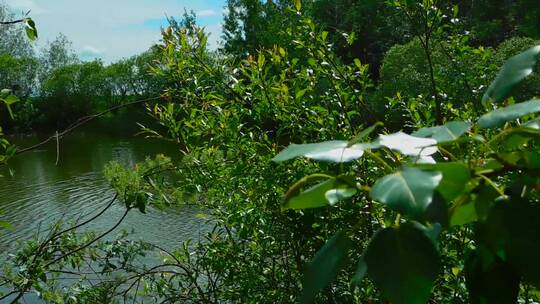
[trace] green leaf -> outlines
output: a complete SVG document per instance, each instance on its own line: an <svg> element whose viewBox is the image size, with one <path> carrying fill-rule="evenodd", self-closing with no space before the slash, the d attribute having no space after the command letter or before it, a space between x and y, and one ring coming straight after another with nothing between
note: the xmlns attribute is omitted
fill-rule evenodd
<svg viewBox="0 0 540 304"><path fill-rule="evenodd" d="M457 206L453 211L450 222L451 226L459 226L474 222L478 220L478 216L476 211L476 207L473 201L468 203Z"/></svg>
<svg viewBox="0 0 540 304"><path fill-rule="evenodd" d="M529 169L540 169L540 153L533 151L515 151L517 152L501 153L500 152L499 157L509 164L515 165L521 167L525 167Z"/></svg>
<svg viewBox="0 0 540 304"><path fill-rule="evenodd" d="M330 205L334 205L340 201L349 198L353 196L358 192L355 188L338 188L336 189L332 189L328 191L325 193L325 197Z"/></svg>
<svg viewBox="0 0 540 304"><path fill-rule="evenodd" d="M353 62L354 62L355 66L359 69L362 69L362 65L361 61L357 58L355 58Z"/></svg>
<svg viewBox="0 0 540 304"><path fill-rule="evenodd" d="M367 265L363 256L359 260L357 268L353 277L350 283L354 286L359 286L360 284L367 274L368 270Z"/></svg>
<svg viewBox="0 0 540 304"><path fill-rule="evenodd" d="M535 130L540 130L540 118L537 118L530 121L529 121L522 125L523 127Z"/></svg>
<svg viewBox="0 0 540 304"><path fill-rule="evenodd" d="M304 90L300 90L296 92L295 97L297 99L299 99L304 96L307 91L307 89L302 89Z"/></svg>
<svg viewBox="0 0 540 304"><path fill-rule="evenodd" d="M327 286L334 281L340 271L346 263L347 259L347 253L351 246L351 242L344 231L340 231L329 240L326 243L318 252L307 269L304 277L303 290L301 300L302 303L310 303L314 302L316 296L319 291Z"/></svg>
<svg viewBox="0 0 540 304"><path fill-rule="evenodd" d="M367 266L369 276L381 293L393 303L398 304L424 304L428 301L431 291L440 269L440 263L437 251L433 243L424 232L410 224L404 224L397 228L386 228L376 233L372 239L364 255Z"/></svg>
<svg viewBox="0 0 540 304"><path fill-rule="evenodd" d="M10 89L2 89L0 92L0 98L4 98L12 94L12 90Z"/></svg>
<svg viewBox="0 0 540 304"><path fill-rule="evenodd" d="M482 101L484 105L491 100L498 102L506 98L514 86L533 72L533 69L540 54L540 46L536 46L507 60L494 82L490 86L484 95Z"/></svg>
<svg viewBox="0 0 540 304"><path fill-rule="evenodd" d="M463 193L466 185L471 179L471 173L468 166L466 164L458 162L448 162L450 163L425 164L417 165L416 167L424 170L437 171L441 172L443 176L442 180L437 188L438 192L442 195L446 202L450 203L460 195Z"/></svg>
<svg viewBox="0 0 540 304"><path fill-rule="evenodd" d="M272 159L275 162L282 162L294 158L302 156L313 159L322 161L339 162L347 162L355 160L361 157L364 153L364 149L360 144L349 146L347 141L326 141L326 142L307 144L292 144Z"/></svg>
<svg viewBox="0 0 540 304"><path fill-rule="evenodd" d="M496 200L500 197L500 193L491 186L486 184L482 184L479 188L475 190L476 194L473 199L473 202L475 206L475 211L479 221L485 221L488 217L491 210Z"/></svg>
<svg viewBox="0 0 540 304"><path fill-rule="evenodd" d="M7 105L11 105L15 103L20 101L20 100L17 96L13 95L8 95L7 97L3 98L4 103Z"/></svg>
<svg viewBox="0 0 540 304"><path fill-rule="evenodd" d="M435 140L439 143L453 141L457 139L470 130L471 124L467 122L459 121L453 121L440 126L425 128L420 129L412 134L412 136L426 138L431 138Z"/></svg>
<svg viewBox="0 0 540 304"><path fill-rule="evenodd" d="M415 221L411 221L410 224L420 231L423 232L426 237L428 237L436 246L438 243L440 234L442 229L442 225L438 223L437 223L430 225L424 225L420 223Z"/></svg>
<svg viewBox="0 0 540 304"><path fill-rule="evenodd" d="M302 3L301 0L295 0L294 2L296 10L299 11L301 11L302 7Z"/></svg>
<svg viewBox="0 0 540 304"><path fill-rule="evenodd" d="M38 37L37 28L36 30L35 22L30 18L26 18L25 21L26 28L25 28L27 36L30 40L36 40Z"/></svg>
<svg viewBox="0 0 540 304"><path fill-rule="evenodd" d="M488 128L497 127L509 121L514 120L522 116L540 111L540 100L537 99L512 105L504 108L498 109L484 115L479 119L478 123L481 128Z"/></svg>
<svg viewBox="0 0 540 304"><path fill-rule="evenodd" d="M351 146L358 143L368 136L378 127L384 125L380 122L377 122L377 123L363 130L350 141L349 142L349 146Z"/></svg>
<svg viewBox="0 0 540 304"><path fill-rule="evenodd" d="M428 156L433 154L438 151L435 145L437 144L436 140L428 138L424 138L413 136L407 134L402 132L392 134L388 135L380 135L379 139L377 140L377 144L388 148L394 150L396 150L405 155L414 156Z"/></svg>
<svg viewBox="0 0 540 304"><path fill-rule="evenodd" d="M4 103L12 119L15 117L11 108L11 105L19 101L19 99L17 96L13 95L8 95L8 96L2 99L1 99Z"/></svg>
<svg viewBox="0 0 540 304"><path fill-rule="evenodd" d="M484 303L499 303L504 304L517 303L517 298L519 290L519 277L510 266L480 247L467 261L465 265L464 272L466 281L466 285L469 292L469 303L477 304Z"/></svg>
<svg viewBox="0 0 540 304"><path fill-rule="evenodd" d="M323 207L336 204L338 202L347 198L351 197L357 193L357 189L350 186L350 184L344 181L345 177L339 177L337 178L331 178L304 191L295 196L286 197L285 203L282 209L302 209Z"/></svg>
<svg viewBox="0 0 540 304"><path fill-rule="evenodd" d="M530 203L519 200L509 202L505 201L498 202L492 209L485 224L480 227L478 238L496 255L507 262L520 272L524 280L540 288L540 244L539 231L540 233L540 205L536 203Z"/></svg>
<svg viewBox="0 0 540 304"><path fill-rule="evenodd" d="M391 208L397 211L412 217L413 218L422 218L425 211L433 201L434 190L439 184L443 175L439 172L424 171L416 168L407 168L404 170L384 177L377 181L373 187L370 194L373 199L385 204Z"/></svg>

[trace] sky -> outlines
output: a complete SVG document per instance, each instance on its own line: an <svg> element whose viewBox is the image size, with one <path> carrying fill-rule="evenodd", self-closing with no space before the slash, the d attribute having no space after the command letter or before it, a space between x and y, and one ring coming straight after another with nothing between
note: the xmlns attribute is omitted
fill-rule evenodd
<svg viewBox="0 0 540 304"><path fill-rule="evenodd" d="M91 60L99 58L108 63L143 52L160 39L160 28L167 25L166 16L180 17L185 10L196 12L199 25L204 26L210 34L209 43L210 48L217 48L220 40L225 0L55 0L0 0L6 4L16 13L31 10L30 15L37 25L39 37L38 48L46 45L48 41L52 41L61 32L73 43L73 48L82 60Z"/></svg>

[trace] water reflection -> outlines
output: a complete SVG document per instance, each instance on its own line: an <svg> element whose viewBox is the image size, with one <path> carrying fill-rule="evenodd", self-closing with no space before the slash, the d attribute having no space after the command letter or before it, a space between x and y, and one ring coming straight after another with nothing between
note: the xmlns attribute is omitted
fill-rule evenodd
<svg viewBox="0 0 540 304"><path fill-rule="evenodd" d="M0 231L0 251L4 252L15 249L18 240L25 240L58 219L73 220L81 216L93 213L106 205L113 196L113 192L107 184L102 175L103 166L112 159L127 165L132 165L148 156L160 153L173 156L178 154L177 147L163 141L151 140L133 136L133 132L115 132L95 125L61 139L59 163L55 165L57 154L55 142L36 150L23 154L11 160L9 166L14 173L12 177L6 176L10 173L4 168L1 173L7 177L0 179L0 207L2 211L0 218L9 222L14 226L14 231ZM119 229L133 230L133 239L158 240L162 246L171 248L179 245L182 241L192 237L198 237L201 221L196 216L198 210L188 206L162 211L150 209L148 214L144 215L137 212L131 212ZM93 223L90 228L100 230L108 228L120 217L124 210L123 206L119 202L105 215ZM36 143L41 139L37 136L16 138L17 144L23 147Z"/></svg>

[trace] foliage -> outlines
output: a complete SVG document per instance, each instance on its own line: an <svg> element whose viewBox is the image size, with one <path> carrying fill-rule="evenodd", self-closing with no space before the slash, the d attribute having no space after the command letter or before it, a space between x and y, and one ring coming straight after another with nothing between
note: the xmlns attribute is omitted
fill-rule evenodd
<svg viewBox="0 0 540 304"><path fill-rule="evenodd" d="M450 129L448 125L419 130L415 135L392 143L382 134L376 142L365 144L370 153L356 154L356 158L373 157L385 171L372 186L359 184L370 171L361 173L356 179L359 183L358 190L366 190L375 203L381 203L380 229L369 241L359 262L361 266L354 277L357 283L366 274L386 298L395 303L426 303L430 298L441 269L441 256L451 251L440 233L454 234L465 226L471 231L469 244L459 249L463 251L457 265L449 265L442 270L445 275L455 268L463 268L471 303L500 302L517 303L520 284L531 284L539 289L537 257L540 249L539 239L535 237L539 215L537 185L537 163L540 159L537 151L537 130L532 123L514 122L519 118L538 111L538 100L533 100L498 109L483 115L469 133L467 127L453 134L451 138L421 144L422 137ZM340 246L331 238L317 255L306 272L304 291L311 300L322 289L329 285L334 276L344 265L321 259L320 255L330 252L335 256L348 256L350 247ZM532 69L536 62L527 58L537 47L509 59L488 91L489 96L502 96L493 101L501 100L519 80L512 71L519 69ZM303 208L320 207L316 202L333 190L318 192ZM407 155L398 145L420 148L411 161L403 157ZM329 268L326 273L317 275L317 280L326 280L317 285L309 283L315 276L312 270ZM285 151L275 158L280 161L296 157ZM335 151L321 151L320 157L335 155ZM346 231L353 236L357 233L356 225ZM295 189L297 197L306 196L309 190L302 192ZM434 155L427 164L421 159L427 155ZM284 204L296 197L287 196ZM334 237L342 237L344 232L340 231ZM339 198L346 201L348 195ZM395 216L393 223L388 221Z"/></svg>
<svg viewBox="0 0 540 304"><path fill-rule="evenodd" d="M22 73L26 76L33 73L32 69L34 62L27 57L32 54L31 48L24 40L20 41L20 36L18 32L20 28L13 28L8 25L15 25L24 24L27 37L31 40L35 40L38 36L35 22L26 14L24 18L17 20L5 20L12 19L13 15L9 13L5 5L0 4L0 40L0 67L2 71L0 85L0 100L5 107L10 118L14 119L14 114L11 106L19 101L19 97L14 94L22 93L27 94L31 91L30 83L26 83L22 85L13 83L18 75ZM5 164L8 159L14 155L15 149L4 136L2 126L0 126L0 165ZM0 118L3 123L6 116L0 113ZM34 77L30 76L25 79L32 81Z"/></svg>

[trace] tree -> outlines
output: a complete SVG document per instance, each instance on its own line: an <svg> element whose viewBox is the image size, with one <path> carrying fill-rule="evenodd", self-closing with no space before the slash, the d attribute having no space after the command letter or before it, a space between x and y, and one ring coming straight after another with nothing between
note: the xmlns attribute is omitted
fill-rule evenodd
<svg viewBox="0 0 540 304"><path fill-rule="evenodd" d="M77 63L79 60L72 48L72 44L66 36L60 33L53 41L48 43L48 45L41 50L40 59L41 64L40 77L40 82L45 82L48 76L53 70L73 64Z"/></svg>

